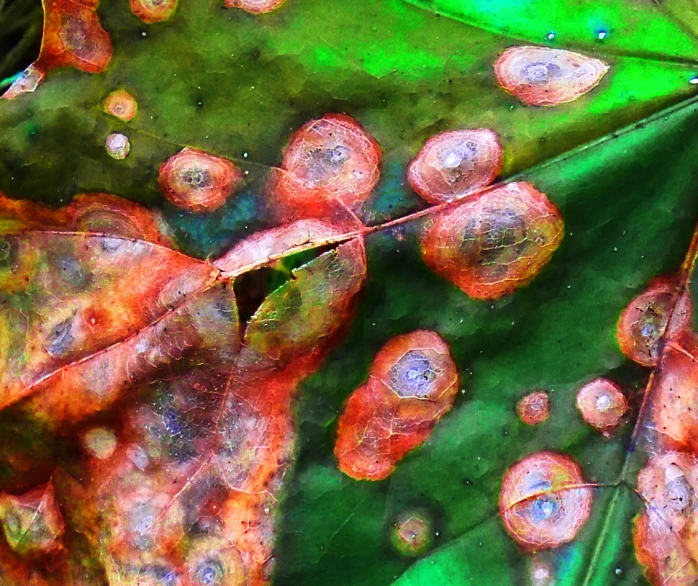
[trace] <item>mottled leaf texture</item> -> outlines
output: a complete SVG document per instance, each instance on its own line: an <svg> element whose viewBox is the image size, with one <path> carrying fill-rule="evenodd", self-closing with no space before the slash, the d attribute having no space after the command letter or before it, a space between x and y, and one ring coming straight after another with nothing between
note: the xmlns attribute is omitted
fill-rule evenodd
<svg viewBox="0 0 698 586"><path fill-rule="evenodd" d="M45 0L42 50L31 67L0 83L0 355L0 586L692 586L698 583L698 320L693 308L696 293L698 137L698 21L688 0L641 2L418 0L180 0Z"/></svg>

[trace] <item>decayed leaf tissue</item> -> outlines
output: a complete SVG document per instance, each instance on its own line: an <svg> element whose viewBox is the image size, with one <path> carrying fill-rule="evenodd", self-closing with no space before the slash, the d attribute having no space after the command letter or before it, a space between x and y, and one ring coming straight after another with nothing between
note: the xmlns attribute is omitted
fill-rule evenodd
<svg viewBox="0 0 698 586"><path fill-rule="evenodd" d="M519 586L698 585L698 328L693 307L696 294L698 137L698 18L687 0L627 4L565 0L487 3L470 0L377 0L373 2L311 0L5 0L0 10L0 586Z"/></svg>

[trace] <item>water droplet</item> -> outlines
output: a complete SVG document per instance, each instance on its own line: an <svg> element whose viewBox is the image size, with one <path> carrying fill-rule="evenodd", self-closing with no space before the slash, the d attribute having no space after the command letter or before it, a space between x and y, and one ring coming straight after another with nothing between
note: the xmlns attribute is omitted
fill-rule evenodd
<svg viewBox="0 0 698 586"><path fill-rule="evenodd" d="M119 133L112 133L107 138L105 142L105 147L109 155L116 160L124 160L128 155L131 148L130 141L126 135Z"/></svg>

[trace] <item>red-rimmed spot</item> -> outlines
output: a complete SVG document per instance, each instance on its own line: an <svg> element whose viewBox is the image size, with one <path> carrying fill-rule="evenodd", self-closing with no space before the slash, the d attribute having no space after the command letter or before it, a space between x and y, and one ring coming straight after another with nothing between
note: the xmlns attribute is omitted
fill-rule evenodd
<svg viewBox="0 0 698 586"><path fill-rule="evenodd" d="M132 120L135 116L137 112L137 103L134 97L126 90L120 89L109 94L105 99L103 103L104 111L109 114L127 122Z"/></svg>
<svg viewBox="0 0 698 586"><path fill-rule="evenodd" d="M489 129L470 129L443 132L431 137L424 145L418 154L408 167L407 177L412 189L430 203L438 204L458 199L491 183L501 170L502 156L502 149L497 133Z"/></svg>
<svg viewBox="0 0 698 586"><path fill-rule="evenodd" d="M433 524L431 519L424 511L418 510L402 512L395 520L391 527L390 536L393 547L401 554L408 557L417 557L427 552L433 544L434 534Z"/></svg>
<svg viewBox="0 0 698 586"><path fill-rule="evenodd" d="M521 46L508 48L498 58L494 67L498 83L506 91L528 105L539 106L554 106L576 100L597 86L610 67L603 61L570 51L534 46Z"/></svg>
<svg viewBox="0 0 698 586"><path fill-rule="evenodd" d="M523 423L533 426L542 424L547 420L550 414L550 400L546 391L535 391L525 396L519 400L516 406L517 415Z"/></svg>
<svg viewBox="0 0 698 586"><path fill-rule="evenodd" d="M103 30L96 11L97 2L88 3L71 0L44 0L44 32L39 60L36 64L42 71L62 66L72 66L85 72L98 73L105 70L111 59L112 47L109 35Z"/></svg>
<svg viewBox="0 0 698 586"><path fill-rule="evenodd" d="M271 12L279 8L286 0L225 0L225 6L229 8L237 8L253 14L262 14Z"/></svg>
<svg viewBox="0 0 698 586"><path fill-rule="evenodd" d="M577 407L586 423L605 434L609 434L618 424L628 408L627 401L619 386L606 378L598 378L580 388L577 395L576 402Z"/></svg>
<svg viewBox="0 0 698 586"><path fill-rule="evenodd" d="M168 159L159 169L159 182L161 190L165 197L176 206L195 212L211 212L222 206L241 184L243 176L239 168L232 162L225 158L187 147Z"/></svg>
<svg viewBox="0 0 698 586"><path fill-rule="evenodd" d="M129 0L130 8L133 14L148 24L158 23L168 19L174 12L178 4L178 0Z"/></svg>
<svg viewBox="0 0 698 586"><path fill-rule="evenodd" d="M557 547L574 539L590 514L592 499L592 489L586 486L580 467L570 456L550 451L542 451L526 457L509 468L504 475L499 501L500 516L509 535L526 550L531 551Z"/></svg>
<svg viewBox="0 0 698 586"><path fill-rule="evenodd" d="M368 198L378 182L381 150L377 142L351 117L339 114L328 114L320 119L308 122L293 135L283 155L282 170L275 179L273 190L280 204L307 216L322 216L332 209L332 203L338 203L350 209L355 208Z"/></svg>
<svg viewBox="0 0 698 586"><path fill-rule="evenodd" d="M660 277L651 282L645 291L631 300L621 314L617 326L617 339L622 352L635 362L647 366L653 366L657 364L662 336L669 338L690 327L692 312L692 303L688 294L679 295L678 280L674 278Z"/></svg>
<svg viewBox="0 0 698 586"><path fill-rule="evenodd" d="M530 183L519 182L507 184L488 192L474 195L453 209L440 213L427 223L421 237L421 253L426 263L437 273L455 284L471 297L481 299L494 299L510 293L536 276L550 259L563 237L563 219L556 206Z"/></svg>

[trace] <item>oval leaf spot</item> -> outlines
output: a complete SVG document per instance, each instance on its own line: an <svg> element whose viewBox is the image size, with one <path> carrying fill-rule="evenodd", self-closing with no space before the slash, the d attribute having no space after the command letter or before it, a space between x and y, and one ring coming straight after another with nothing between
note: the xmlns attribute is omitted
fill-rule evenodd
<svg viewBox="0 0 698 586"><path fill-rule="evenodd" d="M19 554L26 557L33 557L53 553L62 548L61 540L64 530L64 521L55 499L53 484L50 482L45 485L37 487L26 493L19 495L0 494L0 524L7 542L12 549Z"/></svg>
<svg viewBox="0 0 698 586"><path fill-rule="evenodd" d="M516 406L517 415L524 424L531 425L538 425L544 423L548 418L550 414L550 402L547 391L537 391L527 395L520 399Z"/></svg>
<svg viewBox="0 0 698 586"><path fill-rule="evenodd" d="M63 66L71 66L86 72L97 73L104 71L112 58L112 47L110 37L103 29L96 11L96 2L77 3L72 0L47 0L44 4L44 31L41 52L36 65L45 70Z"/></svg>
<svg viewBox="0 0 698 586"><path fill-rule="evenodd" d="M589 516L592 503L592 489L586 486L580 467L570 456L548 451L542 451L526 457L509 468L504 475L499 501L499 511L506 530L511 537L527 550L533 551L556 547L573 540Z"/></svg>
<svg viewBox="0 0 698 586"><path fill-rule="evenodd" d="M130 8L134 15L146 23L150 24L164 21L171 17L177 6L178 0L129 0Z"/></svg>
<svg viewBox="0 0 698 586"><path fill-rule="evenodd" d="M390 535L391 543L398 553L407 557L419 557L428 551L433 546L434 531L431 518L423 511L417 510L413 511L406 511L400 514L391 526Z"/></svg>
<svg viewBox="0 0 698 586"><path fill-rule="evenodd" d="M416 157L408 166L407 177L412 189L429 202L436 204L452 201L479 189L491 183L501 170L502 158L502 149L497 133L488 129L469 129L443 132L432 137L424 145Z"/></svg>
<svg viewBox="0 0 698 586"><path fill-rule="evenodd" d="M109 94L105 99L103 103L104 111L109 114L127 122L132 120L135 116L137 112L137 103L134 97L126 90L120 89Z"/></svg>
<svg viewBox="0 0 698 586"><path fill-rule="evenodd" d="M339 421L338 433L334 451L341 470L354 479L380 480L390 475L399 461L410 451L424 442L442 416L451 409L458 389L458 376L455 363L445 342L434 332L419 330L392 339L378 352L370 369L368 382L361 386L349 397Z"/></svg>
<svg viewBox="0 0 698 586"><path fill-rule="evenodd" d="M338 114L328 114L321 118L308 122L292 136L283 156L282 169L286 172L280 174L275 183L274 190L281 203L295 209L301 209L311 215L321 215L325 211L328 200L336 200L348 207L354 207L365 200L373 190L379 180L379 166L382 154L379 144L351 117Z"/></svg>
<svg viewBox="0 0 698 586"><path fill-rule="evenodd" d="M440 213L425 225L421 239L421 253L427 265L437 273L452 282L471 297L479 299L494 299L510 293L536 276L550 259L562 240L564 223L559 211L546 196L529 183L519 182L504 185L489 192L472 196L453 209Z"/></svg>
<svg viewBox="0 0 698 586"><path fill-rule="evenodd" d="M225 0L225 6L229 8L238 8L244 11L254 14L261 14L273 11L280 7L286 0Z"/></svg>
<svg viewBox="0 0 698 586"><path fill-rule="evenodd" d="M673 278L660 277L652 281L644 292L632 299L619 318L617 326L617 339L622 352L635 362L647 366L653 366L657 364L662 336L671 337L690 326L692 314L692 301L687 293L680 296L677 289L678 281Z"/></svg>
<svg viewBox="0 0 698 586"><path fill-rule="evenodd" d="M670 452L663 455L652 457L645 468L638 474L638 491L645 502L645 511L635 520L633 534L636 555L652 584L667 586L693 585L698 579L698 565L693 554L698 518L696 510L696 490L698 486L698 461L694 456L684 453Z"/></svg>
<svg viewBox="0 0 698 586"><path fill-rule="evenodd" d="M526 104L536 106L552 106L576 100L597 86L610 67L603 61L570 51L532 46L521 46L508 48L499 57L495 63L495 75L500 86Z"/></svg>
<svg viewBox="0 0 698 586"><path fill-rule="evenodd" d="M164 196L174 205L193 212L211 212L221 207L240 185L243 177L242 173L234 163L225 158L187 147L168 159L159 169L159 185Z"/></svg>
<svg viewBox="0 0 698 586"><path fill-rule="evenodd" d="M586 423L605 434L609 434L617 425L627 410L628 406L625 396L616 384L605 378L598 378L580 388L577 395L576 402L577 407Z"/></svg>

